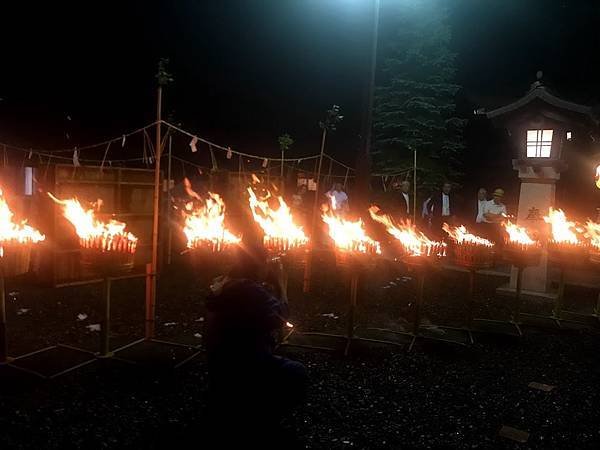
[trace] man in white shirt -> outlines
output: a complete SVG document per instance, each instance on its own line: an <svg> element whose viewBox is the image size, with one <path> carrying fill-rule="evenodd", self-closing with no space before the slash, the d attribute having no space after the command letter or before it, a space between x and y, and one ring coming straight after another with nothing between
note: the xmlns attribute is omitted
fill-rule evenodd
<svg viewBox="0 0 600 450"><path fill-rule="evenodd" d="M333 211L338 214L348 212L349 209L348 198L347 194L343 191L342 184L338 182L336 182L330 191L327 192L326 195L329 200L330 206Z"/></svg>
<svg viewBox="0 0 600 450"><path fill-rule="evenodd" d="M498 245L502 245L504 239L504 235L501 224L507 214L507 210L505 205L503 202L504 193L503 189L498 188L493 191L493 200L489 201L485 204L483 214L485 226L488 230L487 237Z"/></svg>
<svg viewBox="0 0 600 450"><path fill-rule="evenodd" d="M479 188L477 195L477 210L475 222L479 225L485 221L484 216L484 210L485 206L488 202L487 197L487 190L484 188Z"/></svg>

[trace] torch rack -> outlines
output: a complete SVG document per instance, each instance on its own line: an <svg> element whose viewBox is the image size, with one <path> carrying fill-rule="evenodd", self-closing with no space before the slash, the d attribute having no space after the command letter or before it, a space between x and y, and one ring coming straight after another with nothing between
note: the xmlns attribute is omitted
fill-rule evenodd
<svg viewBox="0 0 600 450"><path fill-rule="evenodd" d="M514 306L511 311L511 319L507 321L495 319L486 319L478 318L473 320L473 324L478 324L474 331L496 334L502 334L520 338L523 334L521 327L522 289L522 285L523 271L528 267L538 265L541 257L541 249L537 248L526 249L514 248L509 244L505 244L503 251L503 259L507 262L515 266L517 270L517 274Z"/></svg>
<svg viewBox="0 0 600 450"><path fill-rule="evenodd" d="M11 367L31 373L46 379L53 379L98 361L109 359L129 364L135 364L139 361L129 355L121 357L122 352L139 344L147 346L174 347L187 349L184 359L176 363L174 367L177 368L188 362L201 353L200 347L158 339L154 339L154 309L149 307L149 289L152 285L152 279L155 275L148 264L146 272L116 276L105 276L104 278L80 281L58 285L57 288L88 285L102 283L103 313L103 319L101 324L99 350L97 352L61 343L17 357L8 359ZM147 336L112 350L110 343L111 303L111 288L114 281L130 279L146 278L146 335ZM44 358L44 354L50 352L57 352L62 350L71 353L66 359L75 360L59 370L49 373L31 368L40 365L40 360L55 360L52 356ZM1 320L0 325L0 342L2 348L6 349L6 339L2 340L5 320ZM0 289L0 306L4 306L4 289ZM0 278L0 288L3 288L4 279ZM0 318L4 319L5 315L1 313ZM1 349L0 354L5 353Z"/></svg>
<svg viewBox="0 0 600 450"><path fill-rule="evenodd" d="M413 337L407 351L412 351L418 339L456 345L465 346L472 343L472 336L469 329L445 326L434 325L435 328L444 332L450 331L459 333L458 337L443 336L432 333L427 333L427 329L422 326L422 311L424 303L424 294L425 278L428 271L437 268L438 258L433 258L435 259L420 257L408 257L404 261L415 274L416 280L416 298L412 332L409 334Z"/></svg>
<svg viewBox="0 0 600 450"><path fill-rule="evenodd" d="M7 325L6 308L6 301L5 280L5 276L0 276L0 367L7 367L34 375L44 377L41 373L18 365L19 360L56 348L56 346L51 346L23 355L16 357L9 357L8 352Z"/></svg>
<svg viewBox="0 0 600 450"><path fill-rule="evenodd" d="M17 365L18 361L27 357L53 349L55 346L48 347L23 355L16 357L9 357L8 352L7 325L6 308L6 297L5 278L10 278L27 273L29 270L31 251L31 246L27 244L19 244L3 243L3 250L4 254L0 260L0 367L8 367L15 370L29 373L34 375L41 376L39 372Z"/></svg>
<svg viewBox="0 0 600 450"><path fill-rule="evenodd" d="M362 336L356 333L360 328L356 325L357 321L357 305L360 279L360 275L363 271L369 265L368 256L360 257L353 255L342 253L336 254L336 264L349 278L349 300L347 317L346 330L346 334L338 334L319 332L303 332L291 331L281 344L286 346L333 352L341 350L346 357L351 353L353 343L357 341L369 343L399 346L406 346L407 342L396 341L389 339L378 339ZM392 330L388 330L372 328L368 328L368 330L390 333L394 335L401 334ZM301 336L298 342L291 342L287 339L293 334ZM336 343L332 345L324 344L319 346L311 342L333 341ZM307 338L304 343L302 338Z"/></svg>
<svg viewBox="0 0 600 450"><path fill-rule="evenodd" d="M110 324L111 286L114 281L144 277L147 274L129 274L120 276L111 277L107 276L100 279L93 279L61 284L56 286L58 288L82 286L102 283L103 312L100 333L100 340L98 352L61 343L14 358L15 361L19 361L20 365L12 364L19 369L27 371L46 379L52 379L71 372L100 360L114 357L114 353L120 349L112 351L110 345ZM46 360L54 360L57 359L65 359L69 361L65 366L49 373L31 368L42 364ZM50 352L66 351L72 354L63 358L57 358L56 355L47 357L43 354ZM118 360L127 363L131 361L115 357Z"/></svg>
<svg viewBox="0 0 600 450"><path fill-rule="evenodd" d="M563 308L564 301L566 272L568 267L584 267L588 260L588 249L584 246L578 246L574 249L568 249L552 248L549 242L548 255L549 260L556 263L559 268L559 284L552 311L550 315L527 313L522 313L521 316L526 320L528 325L543 327L548 327L554 329L565 329L564 324L572 324L576 328L588 326L585 322L573 319L568 319L563 316ZM564 311L567 315L584 317L586 315L568 311ZM597 313L598 303L594 312Z"/></svg>

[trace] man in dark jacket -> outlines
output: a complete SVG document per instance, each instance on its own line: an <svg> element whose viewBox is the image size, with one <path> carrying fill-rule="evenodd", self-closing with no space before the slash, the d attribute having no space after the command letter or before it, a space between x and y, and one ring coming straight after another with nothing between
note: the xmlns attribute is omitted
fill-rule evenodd
<svg viewBox="0 0 600 450"><path fill-rule="evenodd" d="M404 180L400 185L400 190L398 198L398 218L405 221L408 220L413 221L414 207L414 200L413 196L411 192L411 185L408 180Z"/></svg>
<svg viewBox="0 0 600 450"><path fill-rule="evenodd" d="M445 182L442 187L442 191L432 196L430 217L432 233L439 237L445 236L445 234L442 230L443 223L447 223L451 225L455 225L456 218L459 208L455 196L451 194L452 187L451 183Z"/></svg>
<svg viewBox="0 0 600 450"><path fill-rule="evenodd" d="M306 370L302 364L274 355L273 351L276 343L275 334L285 326L288 313L287 294L287 279L279 259L267 265L265 249L259 245L240 247L237 262L229 274L214 280L207 300L206 343L209 371L209 388L211 408L219 417L226 417L228 422L234 421L240 426L270 422L279 418L288 410L303 400L307 383Z"/></svg>

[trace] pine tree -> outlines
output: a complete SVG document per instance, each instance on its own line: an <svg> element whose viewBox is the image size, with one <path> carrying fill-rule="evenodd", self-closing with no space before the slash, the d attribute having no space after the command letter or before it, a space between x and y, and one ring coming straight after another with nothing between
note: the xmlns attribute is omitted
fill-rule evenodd
<svg viewBox="0 0 600 450"><path fill-rule="evenodd" d="M388 26L393 26L395 30L391 45L382 50L382 68L376 89L374 116L374 126L375 138L373 156L375 167L382 172L392 173L412 168L413 162L413 150L418 150L419 184L438 185L445 178L455 181L460 180L462 163L461 158L465 147L461 133L467 121L456 115L456 95L460 87L454 83L456 54L450 50L451 31L448 22L448 12L442 0L430 0L425 2L415 2L411 8L404 2L398 14L389 20Z"/></svg>

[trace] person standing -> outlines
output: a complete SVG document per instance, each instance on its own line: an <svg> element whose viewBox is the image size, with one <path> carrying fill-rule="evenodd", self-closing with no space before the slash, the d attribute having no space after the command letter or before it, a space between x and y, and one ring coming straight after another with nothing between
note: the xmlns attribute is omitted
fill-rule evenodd
<svg viewBox="0 0 600 450"><path fill-rule="evenodd" d="M452 186L450 182L444 182L441 192L433 195L430 204L430 215L432 232L439 236L444 236L445 234L442 229L443 223L447 223L453 225L455 221L455 217L458 211L458 207L456 204L455 197L451 194Z"/></svg>
<svg viewBox="0 0 600 450"><path fill-rule="evenodd" d="M507 208L503 202L504 190L500 188L496 188L493 193L493 199L485 204L483 212L483 216L485 227L487 228L486 237L496 243L496 245L502 245L504 236L501 224L507 214Z"/></svg>
<svg viewBox="0 0 600 450"><path fill-rule="evenodd" d="M348 196L344 191L341 183L335 182L331 190L326 193L326 195L329 201L329 205L334 213L344 215L349 211L349 207Z"/></svg>
<svg viewBox="0 0 600 450"><path fill-rule="evenodd" d="M398 213L398 217L402 220L411 220L411 222L413 218L414 206L414 200L410 193L411 184L408 180L404 180L400 186L400 192Z"/></svg>
<svg viewBox="0 0 600 450"><path fill-rule="evenodd" d="M484 222L485 221L484 216L484 212L485 206L488 201L487 196L487 190L484 188L479 188L477 195L477 201L475 211L475 229L481 229Z"/></svg>

